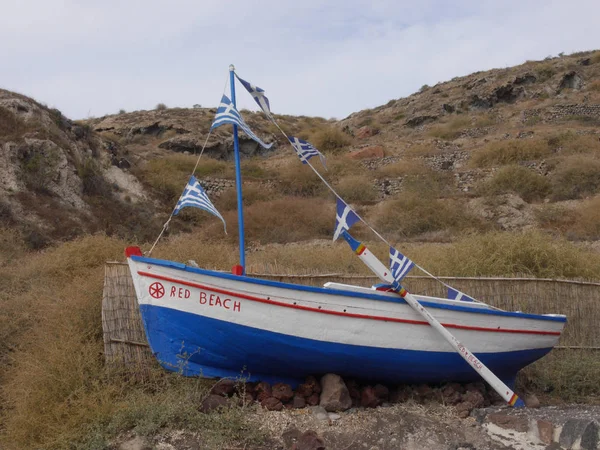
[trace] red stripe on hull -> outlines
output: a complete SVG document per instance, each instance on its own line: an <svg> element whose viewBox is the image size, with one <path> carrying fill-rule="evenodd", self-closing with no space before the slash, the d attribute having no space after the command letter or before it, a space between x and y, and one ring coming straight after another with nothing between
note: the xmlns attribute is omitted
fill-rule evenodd
<svg viewBox="0 0 600 450"><path fill-rule="evenodd" d="M180 280L143 271L138 271L139 275L180 284L245 299L252 301L284 307L320 313L340 316L390 322L404 323L416 325L425 325L429 326L429 322L406 319L342 312L330 310L325 310L317 308L299 305L295 305L269 299L262 298L250 295L204 285L197 283ZM550 335L560 336L561 332L550 331L524 330L497 328L491 328L451 324L441 323L444 327L448 328L488 332L516 333L523 334Z"/></svg>

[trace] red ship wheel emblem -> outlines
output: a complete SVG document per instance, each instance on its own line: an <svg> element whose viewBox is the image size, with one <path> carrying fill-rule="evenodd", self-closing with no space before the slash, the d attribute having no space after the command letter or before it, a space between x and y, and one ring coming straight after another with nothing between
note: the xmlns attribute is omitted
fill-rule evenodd
<svg viewBox="0 0 600 450"><path fill-rule="evenodd" d="M150 295L154 298L159 299L163 297L165 293L165 289L163 285L159 282L154 282L156 283L152 283L149 287L149 291Z"/></svg>

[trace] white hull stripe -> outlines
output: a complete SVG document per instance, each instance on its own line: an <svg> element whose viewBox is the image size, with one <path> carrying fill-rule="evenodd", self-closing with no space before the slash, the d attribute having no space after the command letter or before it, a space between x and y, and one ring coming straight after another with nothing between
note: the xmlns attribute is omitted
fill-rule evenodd
<svg viewBox="0 0 600 450"><path fill-rule="evenodd" d="M137 271L138 275L188 286L237 297L256 302L275 305L277 306L308 311L325 314L380 321L412 324L429 326L428 322L424 321L362 314L350 313L287 303L267 298L263 298L215 287L146 272L142 271ZM524 330L520 329L494 328L471 326L443 323L442 325L447 328L487 332L514 333L522 334L551 335L560 336L562 332L558 331Z"/></svg>

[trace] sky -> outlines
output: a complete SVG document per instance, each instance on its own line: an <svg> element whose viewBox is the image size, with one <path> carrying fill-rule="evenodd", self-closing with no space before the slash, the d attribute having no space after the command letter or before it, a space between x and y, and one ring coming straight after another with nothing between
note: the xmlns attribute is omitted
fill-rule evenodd
<svg viewBox="0 0 600 450"><path fill-rule="evenodd" d="M341 119L354 112L384 104L390 100L408 96L422 87L477 71L511 66L560 54L600 48L599 0L473 0L254 0L143 0L4 0L0 22L0 87L28 95L75 120L126 111L152 109L160 102L170 107L217 106L229 78L228 66L233 63L239 76L266 90L273 113L316 116ZM237 84L238 108L258 109L249 95Z"/></svg>

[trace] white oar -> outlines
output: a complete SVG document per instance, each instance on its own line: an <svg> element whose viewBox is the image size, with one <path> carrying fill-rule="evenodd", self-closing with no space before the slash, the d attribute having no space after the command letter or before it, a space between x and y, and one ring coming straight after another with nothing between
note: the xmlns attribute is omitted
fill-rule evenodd
<svg viewBox="0 0 600 450"><path fill-rule="evenodd" d="M387 268L367 249L365 245L354 239L346 230L341 233L352 249L359 257L380 279L393 285L399 295L416 311L427 320L428 323L442 335L445 339L472 368L477 371L504 400L512 406L517 407L521 407L525 406L522 400L492 372L469 350L437 320L417 301L415 297L398 284L393 277L391 270Z"/></svg>

